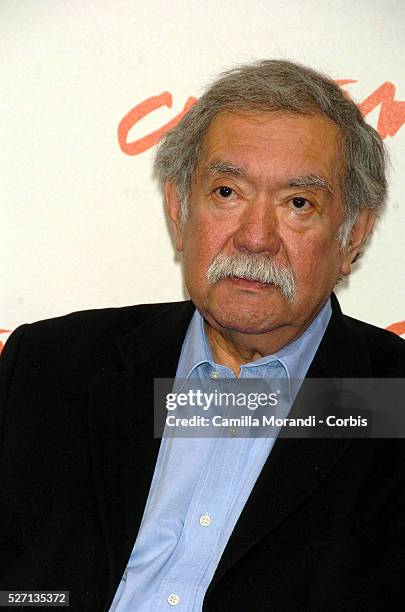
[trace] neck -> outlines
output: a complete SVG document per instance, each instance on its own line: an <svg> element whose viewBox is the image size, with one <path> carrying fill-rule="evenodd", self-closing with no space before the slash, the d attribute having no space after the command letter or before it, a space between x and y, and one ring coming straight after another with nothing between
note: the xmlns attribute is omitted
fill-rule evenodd
<svg viewBox="0 0 405 612"><path fill-rule="evenodd" d="M212 327L206 320L205 327L215 362L229 367L237 377L240 373L240 366L245 364L275 353L288 344L300 336L308 326L302 327L295 327L291 326L280 328L264 334L246 334L225 329L219 329Z"/></svg>

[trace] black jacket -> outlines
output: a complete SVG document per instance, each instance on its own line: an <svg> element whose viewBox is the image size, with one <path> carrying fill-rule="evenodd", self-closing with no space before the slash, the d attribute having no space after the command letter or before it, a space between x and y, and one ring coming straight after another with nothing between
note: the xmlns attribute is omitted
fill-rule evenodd
<svg viewBox="0 0 405 612"><path fill-rule="evenodd" d="M21 327L8 340L0 361L1 443L0 468L0 589L70 590L71 612L108 610L136 539L154 469L160 441L153 438L153 377L174 377L184 336L193 312L193 304L186 302L81 312ZM401 439L349 440L345 439L278 439L239 519L205 597L204 610L215 612L240 610L260 612L402 610L405 603L405 443ZM342 315L336 299L332 295L333 315L307 376L311 377L405 377L405 342L390 333Z"/></svg>

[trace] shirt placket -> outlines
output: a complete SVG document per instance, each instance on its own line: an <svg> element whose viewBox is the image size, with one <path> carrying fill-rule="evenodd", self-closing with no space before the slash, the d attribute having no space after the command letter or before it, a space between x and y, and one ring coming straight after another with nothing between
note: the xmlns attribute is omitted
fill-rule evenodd
<svg viewBox="0 0 405 612"><path fill-rule="evenodd" d="M241 468L240 464L242 453L246 440L241 439L233 440L217 438L206 473L201 474L188 511L182 532L175 551L171 569L161 583L156 596L153 609L158 610L172 609L189 611L200 609L201 605L198 592L200 584L203 579L219 541L226 518L229 514L232 498L232 493L237 485L236 481L240 478Z"/></svg>

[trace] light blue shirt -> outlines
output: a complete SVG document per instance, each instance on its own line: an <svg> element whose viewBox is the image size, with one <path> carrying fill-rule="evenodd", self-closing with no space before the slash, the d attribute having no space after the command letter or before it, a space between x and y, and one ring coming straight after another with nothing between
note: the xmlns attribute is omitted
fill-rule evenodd
<svg viewBox="0 0 405 612"><path fill-rule="evenodd" d="M140 529L126 569L109 612L166 612L171 610L193 612L201 611L204 597L230 536L274 444L275 438L261 437L216 437L193 438L163 437ZM240 366L240 378L289 379L304 379L328 324L331 314L331 307L329 299L316 318L300 337L274 354ZM203 380L218 374L220 378L236 378L230 369L214 362L201 315L197 310L191 321L183 344L176 375L177 379L199 378Z"/></svg>

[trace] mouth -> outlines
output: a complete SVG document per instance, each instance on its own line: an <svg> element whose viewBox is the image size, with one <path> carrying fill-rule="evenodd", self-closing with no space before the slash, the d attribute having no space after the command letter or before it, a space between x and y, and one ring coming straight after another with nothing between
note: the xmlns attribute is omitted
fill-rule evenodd
<svg viewBox="0 0 405 612"><path fill-rule="evenodd" d="M258 281L254 281L239 277L230 277L229 280L235 285L243 289L258 290L268 289L274 287L274 283L265 283Z"/></svg>

